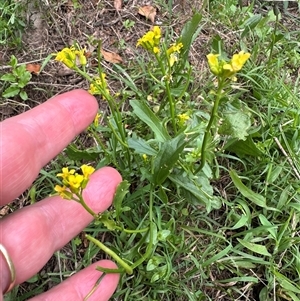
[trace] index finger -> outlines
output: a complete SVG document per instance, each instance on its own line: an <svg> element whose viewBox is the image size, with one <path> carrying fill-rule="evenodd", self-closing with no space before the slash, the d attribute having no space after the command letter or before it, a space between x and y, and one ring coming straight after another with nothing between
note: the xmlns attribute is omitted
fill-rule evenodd
<svg viewBox="0 0 300 301"><path fill-rule="evenodd" d="M17 116L8 119L0 123L0 205L4 205L17 197L27 188L28 188L37 176L41 168L61 151L65 147L69 144L74 137L85 129L92 121L97 112L98 106L96 99L85 91L81 90L75 90L55 97L29 111Z"/></svg>

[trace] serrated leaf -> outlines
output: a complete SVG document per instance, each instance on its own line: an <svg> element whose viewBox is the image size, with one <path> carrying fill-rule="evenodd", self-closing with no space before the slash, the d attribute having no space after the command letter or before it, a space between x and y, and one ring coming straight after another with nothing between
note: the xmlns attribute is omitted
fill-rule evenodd
<svg viewBox="0 0 300 301"><path fill-rule="evenodd" d="M4 91L2 95L4 98L8 98L18 95L20 91L20 88L16 86L11 86L9 87Z"/></svg>
<svg viewBox="0 0 300 301"><path fill-rule="evenodd" d="M268 251L266 247L265 246L254 243L248 242L248 241L237 238L237 239L240 243L242 245L246 248L253 252L266 256L270 257L271 255Z"/></svg>
<svg viewBox="0 0 300 301"><path fill-rule="evenodd" d="M229 135L234 138L236 138L240 140L246 140L246 137L249 135L247 131L251 126L250 112L242 111L241 109L237 109L233 107L231 107L222 113L222 123L218 131L221 134L225 135Z"/></svg>
<svg viewBox="0 0 300 301"><path fill-rule="evenodd" d="M236 172L234 170L230 170L229 173L231 178L233 182L236 187L244 197L249 199L250 200L255 204L261 207L266 208L266 200L263 196L259 194L254 192L243 184Z"/></svg>
<svg viewBox="0 0 300 301"><path fill-rule="evenodd" d="M138 100L131 100L130 103L133 109L134 114L136 114L138 118L149 126L149 127L154 133L158 141L162 142L165 141L169 139L169 135L166 130L163 124L162 123L149 107L143 102Z"/></svg>
<svg viewBox="0 0 300 301"><path fill-rule="evenodd" d="M16 82L16 79L14 75L10 73L6 74L5 74L0 78L2 81L15 82Z"/></svg>

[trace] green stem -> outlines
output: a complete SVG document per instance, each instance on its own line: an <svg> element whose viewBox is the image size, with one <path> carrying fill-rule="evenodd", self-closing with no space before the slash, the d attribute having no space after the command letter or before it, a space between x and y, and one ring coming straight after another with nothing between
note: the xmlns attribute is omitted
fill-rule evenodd
<svg viewBox="0 0 300 301"><path fill-rule="evenodd" d="M113 251L107 247L99 241L91 236L87 234L85 236L88 240L92 242L102 250L110 256L125 269L125 270L130 276L133 272L133 268L131 267L126 263ZM111 269L107 269L108 272ZM122 270L117 269L120 271ZM114 270L113 268L112 270Z"/></svg>
<svg viewBox="0 0 300 301"><path fill-rule="evenodd" d="M177 133L176 121L175 117L175 105L174 100L172 96L170 87L169 82L171 79L171 72L167 72L163 63L158 54L155 54L156 59L159 64L164 80L163 80L165 84L165 87L170 108L170 114L171 116L173 129L175 134ZM162 103L159 110L160 111L163 109L164 103L163 101ZM166 49L164 49L166 56L167 57ZM169 69L170 71L170 67L169 65Z"/></svg>
<svg viewBox="0 0 300 301"><path fill-rule="evenodd" d="M205 132L201 149L201 158L200 156L201 161L200 165L195 172L195 174L196 174L202 170L205 164L206 160L206 150L209 134L212 126L217 116L218 109L220 100L222 96L222 88L223 90L224 79L220 78L218 78L218 87L214 104L211 114L209 122L206 128Z"/></svg>
<svg viewBox="0 0 300 301"><path fill-rule="evenodd" d="M78 194L79 199L80 200L78 200L81 205L83 206L86 211L92 215L95 220L97 218L97 214L87 205L82 197L81 193L79 196Z"/></svg>
<svg viewBox="0 0 300 301"><path fill-rule="evenodd" d="M151 255L153 248L152 249L153 241L153 186L152 184L150 190L149 209L149 223L150 221L149 228L149 234L150 236L146 251L144 255L138 260L134 263L132 264L131 268L133 269L140 265L142 263Z"/></svg>

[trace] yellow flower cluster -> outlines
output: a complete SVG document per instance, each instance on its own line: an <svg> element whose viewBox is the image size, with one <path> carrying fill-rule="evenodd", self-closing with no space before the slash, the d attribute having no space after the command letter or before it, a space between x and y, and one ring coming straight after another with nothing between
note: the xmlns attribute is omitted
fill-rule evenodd
<svg viewBox="0 0 300 301"><path fill-rule="evenodd" d="M219 60L219 54L208 54L207 57L209 66L212 73L217 76L229 77L233 77L237 72L241 70L244 65L249 58L250 57L250 53L246 53L242 51L237 54L234 54L230 62L226 62L223 60Z"/></svg>
<svg viewBox="0 0 300 301"><path fill-rule="evenodd" d="M62 179L63 186L56 185L54 189L61 197L65 199L69 199L69 200L73 198L73 194L78 194L83 189L86 187L90 176L95 170L93 167L86 165L82 165L81 168L81 174L76 173L74 169L69 170L68 167L64 168L62 168L62 173L58 173L56 177L61 177Z"/></svg>
<svg viewBox="0 0 300 301"><path fill-rule="evenodd" d="M170 48L167 50L167 54L170 66L171 68L174 64L174 63L178 61L178 55L180 52L183 45L180 41L179 43L172 44Z"/></svg>
<svg viewBox="0 0 300 301"><path fill-rule="evenodd" d="M110 94L108 88L106 78L105 80L106 75L105 73L101 73L101 77L99 77L95 78L93 82L90 85L88 92L93 95L103 95L104 98Z"/></svg>
<svg viewBox="0 0 300 301"><path fill-rule="evenodd" d="M55 60L60 61L65 64L68 68L73 69L75 66L76 68L77 61L77 59L82 66L83 66L87 64L87 60L85 55L84 54L85 50L84 49L80 50L75 49L75 48L73 45L72 47L63 49L59 52L56 55Z"/></svg>
<svg viewBox="0 0 300 301"><path fill-rule="evenodd" d="M147 50L148 50L153 53L156 54L160 52L159 45L160 40L161 36L161 32L160 27L156 26L154 26L153 29L146 33L143 37L139 39L136 46L141 46Z"/></svg>
<svg viewBox="0 0 300 301"><path fill-rule="evenodd" d="M179 125L182 126L186 123L186 121L190 119L189 115L185 113L181 114L178 114L177 117L179 121Z"/></svg>

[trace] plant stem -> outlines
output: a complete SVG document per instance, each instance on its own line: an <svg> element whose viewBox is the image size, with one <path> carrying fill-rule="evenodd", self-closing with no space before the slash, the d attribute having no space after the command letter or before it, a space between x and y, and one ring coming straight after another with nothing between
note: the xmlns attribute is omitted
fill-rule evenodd
<svg viewBox="0 0 300 301"><path fill-rule="evenodd" d="M79 199L80 200L78 200L81 205L83 206L86 211L92 215L95 220L97 218L97 214L87 205L82 197L82 195L78 195Z"/></svg>
<svg viewBox="0 0 300 301"><path fill-rule="evenodd" d="M109 255L114 259L115 259L117 263L118 263L124 268L126 272L130 275L133 273L133 268L131 267L126 263L114 252L99 241L91 236L87 234L86 233L85 237L96 245L102 250ZM106 270L109 271L109 269Z"/></svg>
<svg viewBox="0 0 300 301"><path fill-rule="evenodd" d="M149 228L149 236L150 234L149 242L147 246L145 254L138 260L134 263L132 264L131 268L133 269L135 268L145 261L150 255L153 249L152 247L153 243L153 186L152 184L150 190L149 209L149 223L150 221Z"/></svg>
<svg viewBox="0 0 300 301"><path fill-rule="evenodd" d="M214 104L211 114L209 122L206 128L205 132L201 149L201 155L200 160L201 158L200 166L196 169L195 174L196 174L202 170L205 164L206 160L206 150L209 134L212 126L217 116L218 109L220 100L222 95L222 91L224 82L224 78L218 78L218 87Z"/></svg>

